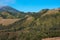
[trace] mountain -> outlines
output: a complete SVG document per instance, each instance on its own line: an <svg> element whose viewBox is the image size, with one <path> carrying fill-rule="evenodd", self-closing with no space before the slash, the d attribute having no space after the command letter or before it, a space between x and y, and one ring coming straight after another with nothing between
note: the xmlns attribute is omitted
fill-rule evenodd
<svg viewBox="0 0 60 40"><path fill-rule="evenodd" d="M22 12L18 10L16 10L16 9L9 6L4 6L0 7L0 17L6 19L12 19L19 18L23 18L28 15L31 16L33 16L37 18L39 15L39 17L43 17L47 15L52 15L56 13L59 13L60 12L60 8L54 9L42 9L41 11L35 12L28 12L24 13L26 12Z"/></svg>
<svg viewBox="0 0 60 40"><path fill-rule="evenodd" d="M0 13L1 17L2 17L6 19L11 17L12 18L20 18L24 16L25 15L24 12L19 11L9 6L4 6L0 7ZM5 14L5 15L4 16L4 14Z"/></svg>
<svg viewBox="0 0 60 40"><path fill-rule="evenodd" d="M14 13L19 13L21 12L9 6L2 6L0 9L0 11L6 11Z"/></svg>
<svg viewBox="0 0 60 40"><path fill-rule="evenodd" d="M58 9L53 9L49 10L42 15L43 16L50 15L54 15L58 13L60 13L60 9L56 8Z"/></svg>
<svg viewBox="0 0 60 40"><path fill-rule="evenodd" d="M42 38L47 38L47 37L60 37L60 8L57 8L57 9L44 9L38 12L27 12L27 13L23 12L22 13L21 12L18 13L18 12L17 13L14 13L15 10L14 8L9 8L7 7L9 9L9 11L7 10L6 12L5 7L2 7L2 9L4 9L3 11L1 11L0 15L1 19L3 18L4 20L2 20L3 22L1 22L1 24L0 24L0 38L1 38L1 40L41 40ZM10 9L12 10L12 9L14 9L14 11L10 11ZM7 24L10 24L6 26L6 22ZM12 21L13 23L11 23ZM8 20L8 19L10 19ZM18 17L17 17L18 16ZM5 19L4 18L5 18ZM12 18L12 19L11 19ZM16 20L17 19L17 20ZM1 20L0 20L1 21ZM10 20L10 21L9 21ZM15 21L14 20L15 20ZM3 23L3 24L2 24ZM3 24L4 24L4 25Z"/></svg>

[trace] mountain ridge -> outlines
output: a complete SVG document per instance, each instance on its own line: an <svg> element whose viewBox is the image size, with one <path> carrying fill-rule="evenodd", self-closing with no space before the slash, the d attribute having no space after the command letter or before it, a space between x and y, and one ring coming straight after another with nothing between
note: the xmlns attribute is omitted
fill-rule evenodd
<svg viewBox="0 0 60 40"><path fill-rule="evenodd" d="M21 16L25 15L24 12L21 12L21 11L17 10L16 9L9 6L4 6L0 8L0 15L2 15L2 18L4 16L7 19L9 15L10 17L12 16L12 18L15 18L16 17L16 18L19 18ZM7 15L2 15L3 12L6 12L3 14L8 13ZM8 15L8 14L10 14ZM19 16L19 15L21 15ZM23 14L22 13L23 13ZM11 16L10 16L11 15Z"/></svg>
<svg viewBox="0 0 60 40"><path fill-rule="evenodd" d="M38 16L40 15L42 18L44 15L50 15L51 14L52 15L52 14L59 13L60 12L60 8L56 8L56 9L42 9L41 11L38 11L38 12L21 12L22 11L16 10L16 9L9 6L3 6L0 8L0 15L2 15L2 18L7 19L11 17L14 19L14 18L22 18L25 17L26 15L30 15L31 17L32 15L37 15ZM8 14L4 15L2 13L6 14L5 13L8 13ZM3 17L3 16L5 16ZM5 12L5 13L4 13ZM4 18L5 17L5 18Z"/></svg>
<svg viewBox="0 0 60 40"><path fill-rule="evenodd" d="M6 23L10 25L5 26L5 25L0 24L0 38L1 38L1 40L41 40L42 38L48 38L48 37L60 37L60 9L44 9L38 12L27 12L26 14L25 12L20 12L20 13L12 13L12 12L9 12L10 10L8 7L9 11L3 11L3 12L0 12L0 17L2 18L0 20L2 20L4 24L6 24ZM17 21L14 21L14 20L19 19ZM4 20L2 20L3 18ZM12 19L11 21L10 19ZM5 22L5 20L7 21ZM12 24L11 22L13 22ZM11 23L11 24L10 24Z"/></svg>

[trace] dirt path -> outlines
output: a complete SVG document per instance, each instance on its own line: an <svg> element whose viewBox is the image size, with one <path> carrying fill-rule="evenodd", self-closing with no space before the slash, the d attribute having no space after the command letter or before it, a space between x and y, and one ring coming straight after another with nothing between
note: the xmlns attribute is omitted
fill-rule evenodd
<svg viewBox="0 0 60 40"><path fill-rule="evenodd" d="M52 38L47 38L41 40L60 40L60 37L56 37Z"/></svg>

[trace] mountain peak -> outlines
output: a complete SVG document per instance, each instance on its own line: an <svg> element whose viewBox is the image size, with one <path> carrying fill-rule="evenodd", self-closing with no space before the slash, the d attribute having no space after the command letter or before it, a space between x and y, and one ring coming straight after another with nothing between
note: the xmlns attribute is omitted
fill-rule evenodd
<svg viewBox="0 0 60 40"><path fill-rule="evenodd" d="M2 8L9 7L11 6L0 6L0 10Z"/></svg>
<svg viewBox="0 0 60 40"><path fill-rule="evenodd" d="M3 11L1 12L5 11L15 13L19 13L21 11L19 11L14 8L10 6L1 6L0 8L0 12Z"/></svg>

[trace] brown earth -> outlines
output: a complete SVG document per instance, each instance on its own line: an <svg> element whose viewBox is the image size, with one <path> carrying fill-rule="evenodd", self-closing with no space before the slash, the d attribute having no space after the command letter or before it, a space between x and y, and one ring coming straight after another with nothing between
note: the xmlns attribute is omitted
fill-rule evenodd
<svg viewBox="0 0 60 40"><path fill-rule="evenodd" d="M6 26L15 22L21 19L0 19L0 24L5 25Z"/></svg>
<svg viewBox="0 0 60 40"><path fill-rule="evenodd" d="M51 9L53 10L49 10L40 17L42 17L48 15L56 14L59 13L60 9Z"/></svg>
<svg viewBox="0 0 60 40"><path fill-rule="evenodd" d="M60 37L56 37L52 38L47 38L41 40L60 40Z"/></svg>

